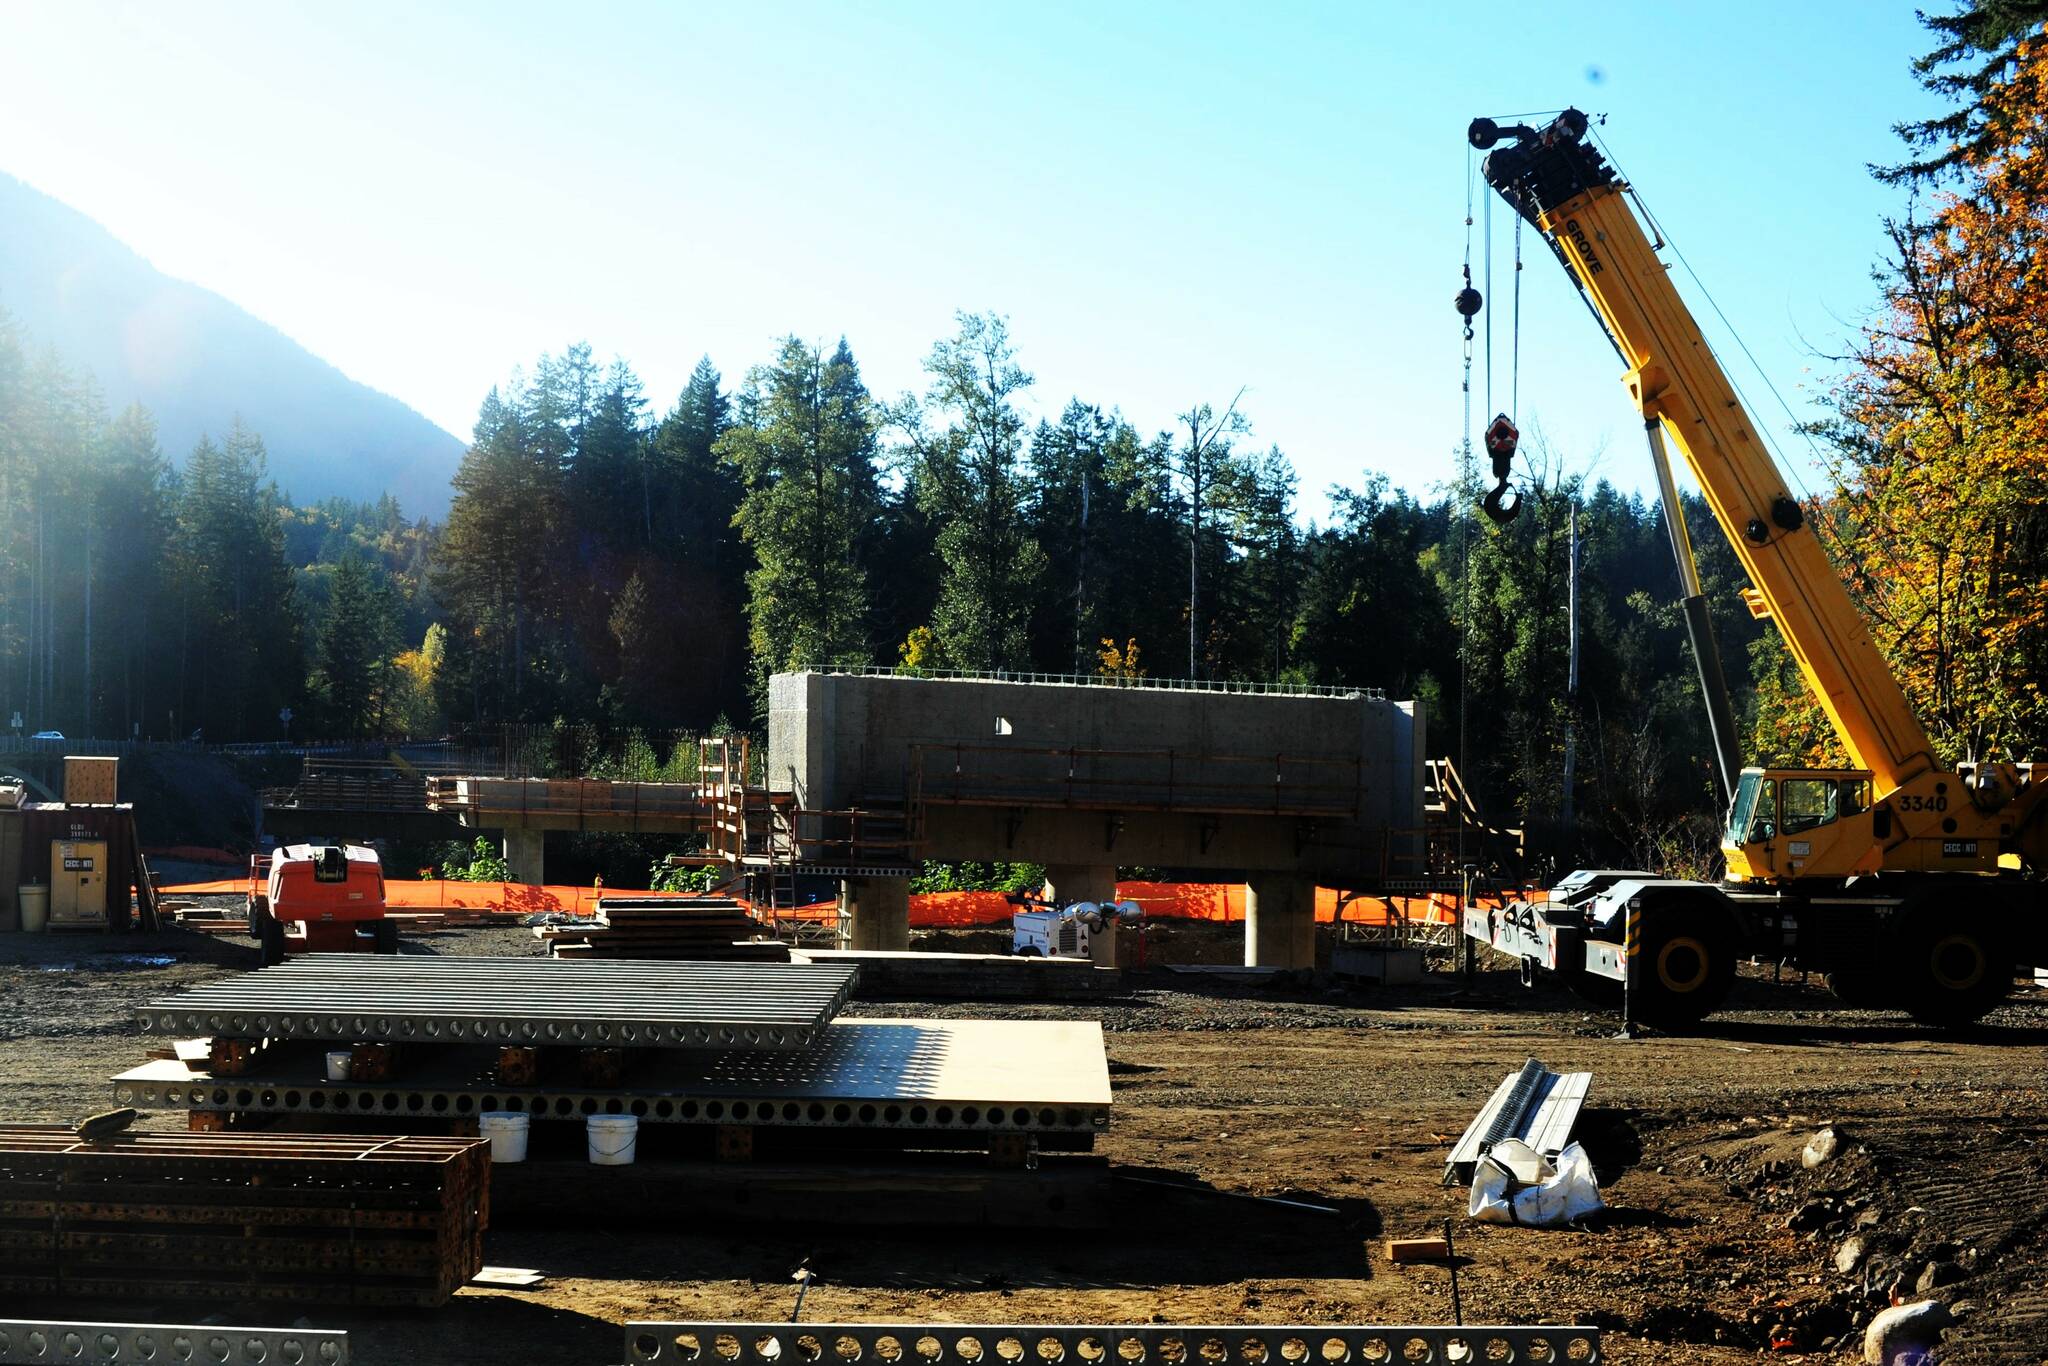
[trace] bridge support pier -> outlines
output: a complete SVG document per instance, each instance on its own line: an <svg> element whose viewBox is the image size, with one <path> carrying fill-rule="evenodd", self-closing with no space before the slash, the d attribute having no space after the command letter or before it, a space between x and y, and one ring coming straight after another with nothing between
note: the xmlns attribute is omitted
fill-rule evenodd
<svg viewBox="0 0 2048 1366"><path fill-rule="evenodd" d="M1061 906L1085 901L1108 905L1116 900L1116 871L1115 865L1047 865L1046 872L1049 899Z"/></svg>
<svg viewBox="0 0 2048 1366"><path fill-rule="evenodd" d="M861 877L842 880L840 893L844 921L849 927L844 947L849 949L899 951L909 949L908 879L899 877Z"/></svg>
<svg viewBox="0 0 2048 1366"><path fill-rule="evenodd" d="M1315 881L1291 873L1255 872L1247 882L1244 965L1292 970L1312 970L1315 966Z"/></svg>
<svg viewBox="0 0 2048 1366"><path fill-rule="evenodd" d="M535 829L508 829L503 832L505 862L509 865L512 881L528 885L542 885L544 881L544 831Z"/></svg>
<svg viewBox="0 0 2048 1366"><path fill-rule="evenodd" d="M1112 865L1048 865L1046 870L1047 894L1050 900L1062 907L1079 902L1093 902L1107 909L1114 904L1116 897L1116 867ZM1118 965L1118 928L1112 915L1101 931L1091 936L1091 958L1097 966L1114 967Z"/></svg>

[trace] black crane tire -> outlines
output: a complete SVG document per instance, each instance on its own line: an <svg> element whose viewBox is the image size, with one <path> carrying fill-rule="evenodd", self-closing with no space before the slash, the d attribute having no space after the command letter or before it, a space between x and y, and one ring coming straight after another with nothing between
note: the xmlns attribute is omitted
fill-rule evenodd
<svg viewBox="0 0 2048 1366"><path fill-rule="evenodd" d="M268 900L265 894L251 894L247 900L248 929L251 936L260 938L263 921L268 918Z"/></svg>
<svg viewBox="0 0 2048 1366"><path fill-rule="evenodd" d="M394 955L399 952L399 927L397 922L389 919L380 919L374 922L373 935L373 947L376 954Z"/></svg>
<svg viewBox="0 0 2048 1366"><path fill-rule="evenodd" d="M1893 944L1899 979L1899 1003L1917 1022L1951 1029L1971 1025L1998 1006L2012 990L2014 957L1988 916L1956 915L1950 907L1924 905L1907 908L1894 928Z"/></svg>
<svg viewBox="0 0 2048 1366"><path fill-rule="evenodd" d="M1668 1029L1692 1027L1724 1002L1735 977L1735 936L1726 916L1711 909L1666 906L1646 908L1642 915L1642 952L1634 964L1633 1014L1642 1022Z"/></svg>

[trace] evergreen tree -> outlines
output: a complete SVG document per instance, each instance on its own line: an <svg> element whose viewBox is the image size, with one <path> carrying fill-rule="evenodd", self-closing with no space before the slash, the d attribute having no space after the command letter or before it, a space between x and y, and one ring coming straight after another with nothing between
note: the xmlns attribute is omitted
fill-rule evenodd
<svg viewBox="0 0 2048 1366"><path fill-rule="evenodd" d="M329 715L341 734L358 739L381 728L389 655L395 637L390 598L360 557L349 553L335 567L326 614L319 631L317 653L319 677Z"/></svg>
<svg viewBox="0 0 2048 1366"><path fill-rule="evenodd" d="M203 437L185 464L174 542L179 584L179 725L215 736L275 735L279 710L299 696L303 680L302 646L290 574L283 557L284 542L277 489L267 479L267 456L261 439L237 420L220 446Z"/></svg>
<svg viewBox="0 0 2048 1366"><path fill-rule="evenodd" d="M449 661L441 699L450 714L480 725L489 720L525 720L540 715L548 700L539 686L554 620L556 536L565 523L560 427L531 416L523 383L515 377L510 402L494 388L482 406L472 443L454 477L455 496L440 549L438 591L452 618ZM469 696L457 699L449 689L457 679L469 686Z"/></svg>
<svg viewBox="0 0 2048 1366"><path fill-rule="evenodd" d="M739 473L745 491L733 521L757 562L748 575L748 613L758 696L770 672L868 658L866 576L858 561L860 531L859 494L872 483L872 421L864 407L849 399L844 378L818 349L792 337L785 339L775 361L752 371L741 404L741 418L717 440L715 451Z"/></svg>
<svg viewBox="0 0 2048 1366"><path fill-rule="evenodd" d="M935 545L942 567L932 625L940 660L950 667L989 670L1016 668L1028 663L1027 628L1046 561L1024 516L1023 421L1014 399L1034 381L1016 362L1002 317L961 313L956 337L938 343L924 366L932 378L923 411L907 403L901 417L919 468L919 495L938 528ZM936 433L925 429L925 411L944 417L948 424Z"/></svg>

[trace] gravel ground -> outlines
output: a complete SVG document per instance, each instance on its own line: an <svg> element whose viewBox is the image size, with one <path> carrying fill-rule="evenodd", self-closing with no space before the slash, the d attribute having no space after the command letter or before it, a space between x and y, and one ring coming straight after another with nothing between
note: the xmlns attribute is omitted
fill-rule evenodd
<svg viewBox="0 0 2048 1366"><path fill-rule="evenodd" d="M1824 992L1746 972L1728 1009L1696 1037L1611 1041L1614 1022L1549 989L1523 990L1505 973L1360 994L1258 989L1151 973L1124 998L1082 1006L859 1003L853 1014L1100 1019L1107 1033L1117 1117L1098 1149L1123 1174L1193 1180L1235 1195L1290 1195L1338 1210L1322 1217L1238 1199L1122 1184L1112 1233L933 1234L834 1228L699 1228L679 1209L668 1228L491 1232L487 1260L545 1270L550 1283L536 1292L466 1290L440 1312L399 1314L308 1312L312 1323L350 1328L359 1363L608 1362L620 1357L617 1324L631 1317L787 1318L790 1269L806 1256L821 1278L804 1310L815 1321L1448 1322L1451 1289L1441 1268L1387 1265L1379 1240L1456 1227L1465 1315L1476 1321L1587 1321L1609 1329L1610 1360L1623 1362L1846 1361L1874 1309L1928 1277L1963 1319L1942 1360L1977 1363L2042 1361L2048 1328L2048 1107L2043 1098L2048 995L2029 994L1969 1033L1938 1034L1885 1014L1838 1010ZM0 1113L13 1120L71 1119L109 1104L107 1078L139 1061L145 1044L128 1020L136 1002L256 965L252 941L179 932L117 938L6 937L0 948ZM1596 1075L1581 1129L1612 1210L1585 1230L1541 1231L1466 1223L1463 1191L1440 1186L1445 1148L1497 1082L1529 1056ZM540 947L525 930L447 931L407 942L409 952L530 954ZM1842 1135L1838 1156L1808 1172L1797 1154L1823 1125ZM1836 1271L1837 1250L1853 1234L1868 1245L1851 1272ZM163 1306L76 1306L108 1319Z"/></svg>

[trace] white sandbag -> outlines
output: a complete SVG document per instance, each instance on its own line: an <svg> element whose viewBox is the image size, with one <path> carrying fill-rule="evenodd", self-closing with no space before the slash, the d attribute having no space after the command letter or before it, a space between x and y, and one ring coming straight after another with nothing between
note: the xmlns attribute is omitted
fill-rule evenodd
<svg viewBox="0 0 2048 1366"><path fill-rule="evenodd" d="M1467 1215L1483 1222L1557 1228L1604 1208L1592 1166L1580 1144L1569 1144L1561 1153L1554 1169L1519 1141L1510 1139L1498 1144L1476 1164Z"/></svg>

